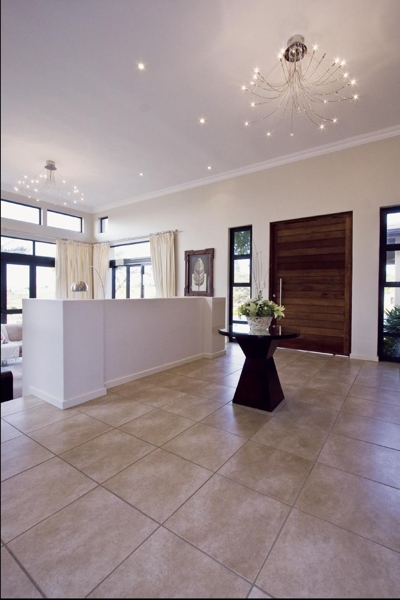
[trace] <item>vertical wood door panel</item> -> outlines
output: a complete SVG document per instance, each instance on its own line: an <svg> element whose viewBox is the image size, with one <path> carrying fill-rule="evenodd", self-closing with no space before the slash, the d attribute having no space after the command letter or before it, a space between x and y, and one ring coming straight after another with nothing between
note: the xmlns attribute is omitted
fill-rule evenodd
<svg viewBox="0 0 400 600"><path fill-rule="evenodd" d="M349 355L351 350L351 294L352 272L352 212L271 223L270 272L270 299L285 306L285 315L284 324L302 332L301 337L283 342L281 346L319 352L325 352L334 354ZM280 299L280 280L283 296Z"/></svg>

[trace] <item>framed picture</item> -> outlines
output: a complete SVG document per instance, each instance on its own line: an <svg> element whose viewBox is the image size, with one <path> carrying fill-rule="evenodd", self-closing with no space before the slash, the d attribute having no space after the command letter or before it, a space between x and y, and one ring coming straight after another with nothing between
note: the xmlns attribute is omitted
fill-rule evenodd
<svg viewBox="0 0 400 600"><path fill-rule="evenodd" d="M214 249L212 248L195 251L185 251L185 283L184 296L213 296L213 269Z"/></svg>

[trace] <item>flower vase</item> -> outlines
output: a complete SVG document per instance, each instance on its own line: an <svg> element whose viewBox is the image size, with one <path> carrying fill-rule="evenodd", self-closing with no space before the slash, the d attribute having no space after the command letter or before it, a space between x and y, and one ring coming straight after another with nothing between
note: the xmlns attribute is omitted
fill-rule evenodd
<svg viewBox="0 0 400 600"><path fill-rule="evenodd" d="M264 334L268 333L268 330L271 324L273 317L251 317L247 316L247 320L249 327L250 332L255 334L259 333Z"/></svg>

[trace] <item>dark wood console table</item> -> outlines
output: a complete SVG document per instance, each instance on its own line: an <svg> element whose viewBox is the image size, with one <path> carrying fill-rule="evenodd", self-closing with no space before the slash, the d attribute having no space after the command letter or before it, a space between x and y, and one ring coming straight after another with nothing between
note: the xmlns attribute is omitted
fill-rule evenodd
<svg viewBox="0 0 400 600"><path fill-rule="evenodd" d="M274 361L273 355L281 340L300 337L300 333L278 325L272 326L262 334L250 334L248 325L242 325L235 325L229 328L219 329L220 334L235 339L245 354L246 358L233 400L236 404L272 412L280 403L284 399L284 395Z"/></svg>

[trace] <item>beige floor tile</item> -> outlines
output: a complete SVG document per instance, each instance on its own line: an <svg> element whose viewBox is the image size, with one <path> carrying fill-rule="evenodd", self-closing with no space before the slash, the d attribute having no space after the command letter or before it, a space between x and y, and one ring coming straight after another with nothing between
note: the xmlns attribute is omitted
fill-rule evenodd
<svg viewBox="0 0 400 600"><path fill-rule="evenodd" d="M318 462L388 485L400 488L400 452L395 450L374 444L342 436L336 435L331 433L328 438L318 458Z"/></svg>
<svg viewBox="0 0 400 600"><path fill-rule="evenodd" d="M238 383L241 375L241 369L239 369L239 370L225 377L223 377L215 382L221 385L232 387L236 389Z"/></svg>
<svg viewBox="0 0 400 600"><path fill-rule="evenodd" d="M195 396L190 394L186 394L180 398L164 406L163 410L173 413L194 421L199 421L219 409L223 404L215 400L211 400L200 396Z"/></svg>
<svg viewBox="0 0 400 600"><path fill-rule="evenodd" d="M106 482L105 487L160 523L164 521L174 512L213 474L209 471L160 449L158 449L149 455Z"/></svg>
<svg viewBox="0 0 400 600"><path fill-rule="evenodd" d="M193 392L193 396L194 395L200 396L208 399L212 399L216 400L220 402L224 402L232 400L234 393L234 389L228 386L221 385L216 383L212 383L198 389Z"/></svg>
<svg viewBox="0 0 400 600"><path fill-rule="evenodd" d="M289 504L293 504L311 469L313 463L306 459L259 444L249 441L220 469L218 473L278 500Z"/></svg>
<svg viewBox="0 0 400 600"><path fill-rule="evenodd" d="M256 582L263 589L274 597L301 598L397 598L400 587L400 555L397 553L326 522L293 509Z"/></svg>
<svg viewBox="0 0 400 600"><path fill-rule="evenodd" d="M4 443L1 448L1 480L3 481L13 476L54 457L53 454L26 436L22 435Z"/></svg>
<svg viewBox="0 0 400 600"><path fill-rule="evenodd" d="M311 460L316 459L327 437L328 432L317 428L306 425L298 424L292 420L285 417L278 418L279 413L265 425L253 436L252 440L302 457Z"/></svg>
<svg viewBox="0 0 400 600"><path fill-rule="evenodd" d="M359 385L369 387L378 388L382 390L389 390L397 392L400 392L400 385L398 373L394 378L394 376L380 375L365 375L360 372L360 373L355 380L355 385Z"/></svg>
<svg viewBox="0 0 400 600"><path fill-rule="evenodd" d="M86 409L85 413L89 416L102 422L114 427L118 427L129 421L149 412L154 409L152 407L136 401L131 398L120 398L120 399L104 405Z"/></svg>
<svg viewBox="0 0 400 600"><path fill-rule="evenodd" d="M270 598L272 597L268 595L263 592L258 588L254 586L248 596L248 598Z"/></svg>
<svg viewBox="0 0 400 600"><path fill-rule="evenodd" d="M216 471L245 443L245 439L221 430L198 423L188 430L164 445L164 449L174 453L212 471Z"/></svg>
<svg viewBox="0 0 400 600"><path fill-rule="evenodd" d="M132 398L136 401L156 407L160 407L177 399L184 396L184 392L179 391L169 388L154 385L148 389L135 392Z"/></svg>
<svg viewBox="0 0 400 600"><path fill-rule="evenodd" d="M322 390L306 388L298 390L292 399L295 401L321 406L325 408L338 411L341 407L346 399L346 395L341 395L330 392Z"/></svg>
<svg viewBox="0 0 400 600"><path fill-rule="evenodd" d="M294 387L301 388L305 385L310 381L310 377L306 376L301 376L297 374L284 372L286 368L279 372L279 378L282 385L292 386Z"/></svg>
<svg viewBox="0 0 400 600"><path fill-rule="evenodd" d="M5 420L1 419L1 443L7 442L22 435L23 435L20 431L5 421Z"/></svg>
<svg viewBox="0 0 400 600"><path fill-rule="evenodd" d="M245 598L250 588L250 584L167 530L160 528L88 597L95 598L125 598L130 597L147 598Z"/></svg>
<svg viewBox="0 0 400 600"><path fill-rule="evenodd" d="M333 369L329 366L321 369L318 373L318 379L322 380L322 379L336 382L340 381L341 383L352 384L356 378L358 373L358 369L355 370L343 369L340 370L336 368Z"/></svg>
<svg viewBox="0 0 400 600"><path fill-rule="evenodd" d="M30 433L30 437L44 446L56 454L60 454L67 451L104 433L110 429L109 426L84 414L78 414L75 417L41 428Z"/></svg>
<svg viewBox="0 0 400 600"><path fill-rule="evenodd" d="M81 412L86 412L86 409L89 409L107 404L116 400L120 400L121 396L115 393L107 393L107 394L98 398L93 399L89 401L79 405L75 408Z"/></svg>
<svg viewBox="0 0 400 600"><path fill-rule="evenodd" d="M332 433L349 437L399 450L400 450L400 426L392 423L360 416L349 413L341 412L332 430Z"/></svg>
<svg viewBox="0 0 400 600"><path fill-rule="evenodd" d="M94 488L96 484L80 472L56 457L48 461L32 468L2 483L1 494L2 539L6 542L14 538Z"/></svg>
<svg viewBox="0 0 400 600"><path fill-rule="evenodd" d="M224 430L248 439L254 435L262 426L272 418L272 414L261 414L261 411L254 411L251 409L246 409L234 404L229 404L222 407L215 412L204 419L201 423L208 425Z"/></svg>
<svg viewBox="0 0 400 600"><path fill-rule="evenodd" d="M99 483L101 483L112 477L124 469L145 456L154 450L154 446L126 434L121 431L112 430L61 455L63 459Z"/></svg>
<svg viewBox="0 0 400 600"><path fill-rule="evenodd" d="M4 547L1 550L1 598L42 598L42 596L18 564Z"/></svg>
<svg viewBox="0 0 400 600"><path fill-rule="evenodd" d="M325 431L329 431L337 418L338 412L327 408L312 405L298 401L288 401L284 407L279 412L276 416L276 418L283 421L292 422L298 425L304 425L313 427Z"/></svg>
<svg viewBox="0 0 400 600"><path fill-rule="evenodd" d="M349 393L349 396L363 398L367 400L375 401L395 405L400 405L400 393L395 391L385 390L358 385L353 385Z"/></svg>
<svg viewBox="0 0 400 600"><path fill-rule="evenodd" d="M295 505L299 509L360 535L394 550L400 551L400 490L351 474L317 463L314 467Z"/></svg>
<svg viewBox="0 0 400 600"><path fill-rule="evenodd" d="M194 425L194 421L185 418L167 411L157 409L132 421L122 426L121 430L157 446L161 446L187 429Z"/></svg>
<svg viewBox="0 0 400 600"><path fill-rule="evenodd" d="M194 378L201 380L208 382L207 383L216 381L236 371L238 367L238 365L230 368L203 367L193 372L189 377Z"/></svg>
<svg viewBox="0 0 400 600"><path fill-rule="evenodd" d="M2 417L38 406L46 402L42 400L33 395L29 395L25 396L5 402L1 403L1 415Z"/></svg>
<svg viewBox="0 0 400 600"><path fill-rule="evenodd" d="M286 400L291 399L300 391L301 387L295 384L292 384L281 382L281 386L284 394L284 397Z"/></svg>
<svg viewBox="0 0 400 600"><path fill-rule="evenodd" d="M187 393L190 393L194 390L207 385L208 382L195 378L172 374L167 372L163 372L146 378L149 382L154 384L158 386L170 388Z"/></svg>
<svg viewBox="0 0 400 600"><path fill-rule="evenodd" d="M64 597L77 598L84 597L123 561L154 531L157 525L145 516L102 488L97 488L24 534L10 544L10 548L47 596L58 598Z"/></svg>
<svg viewBox="0 0 400 600"><path fill-rule="evenodd" d="M321 366L312 361L309 361L300 363L297 361L286 366L280 370L280 377L289 376L294 377L298 377L302 379L308 380L315 375L321 370Z"/></svg>
<svg viewBox="0 0 400 600"><path fill-rule="evenodd" d="M209 381L205 380L202 380L190 377L186 377L185 380L170 387L176 390L187 393L187 394L191 394L197 390L209 384Z"/></svg>
<svg viewBox="0 0 400 600"><path fill-rule="evenodd" d="M360 415L366 417L382 420L394 423L400 424L400 406L391 405L380 402L375 402L364 399L352 397L349 396L346 400L342 407L342 411Z"/></svg>
<svg viewBox="0 0 400 600"><path fill-rule="evenodd" d="M182 506L164 525L223 564L251 581L255 579L290 510L288 506L221 476L215 475Z"/></svg>
<svg viewBox="0 0 400 600"><path fill-rule="evenodd" d="M341 395L347 395L349 391L353 384L335 380L331 380L322 378L315 376L305 385L303 389L311 389L324 390L325 392L329 392Z"/></svg>
<svg viewBox="0 0 400 600"><path fill-rule="evenodd" d="M131 382L110 388L108 391L113 394L117 394L124 397L130 398L136 393L143 390L149 389L154 384L147 380L150 378L143 378Z"/></svg>
<svg viewBox="0 0 400 600"><path fill-rule="evenodd" d="M18 412L3 418L10 424L13 425L24 433L28 433L35 430L60 421L68 419L79 414L79 412L75 409L61 410L48 403L46 403L27 410Z"/></svg>

